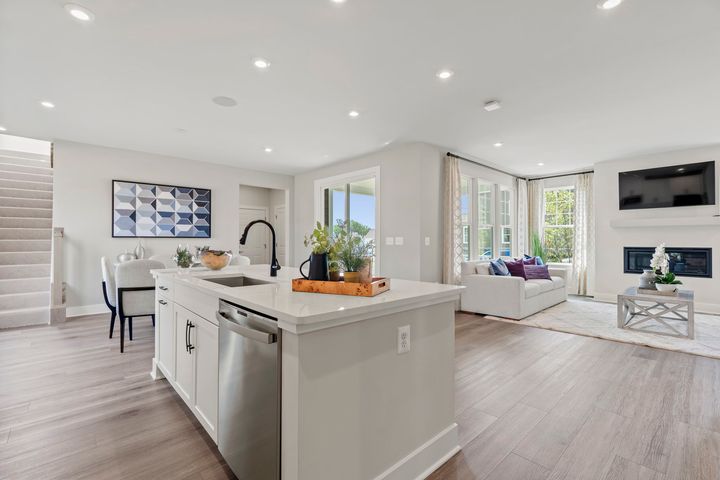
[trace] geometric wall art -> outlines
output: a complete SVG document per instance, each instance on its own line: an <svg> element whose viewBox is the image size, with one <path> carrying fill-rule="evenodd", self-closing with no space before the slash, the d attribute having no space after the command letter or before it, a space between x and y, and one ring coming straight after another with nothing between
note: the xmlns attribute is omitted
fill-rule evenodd
<svg viewBox="0 0 720 480"><path fill-rule="evenodd" d="M113 180L113 210L112 237L178 237L211 238L211 191L206 189L132 182L128 181Z"/></svg>

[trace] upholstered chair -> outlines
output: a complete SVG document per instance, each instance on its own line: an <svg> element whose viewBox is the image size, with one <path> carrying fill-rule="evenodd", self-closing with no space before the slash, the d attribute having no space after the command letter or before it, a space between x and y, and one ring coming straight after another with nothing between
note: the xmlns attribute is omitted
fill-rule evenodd
<svg viewBox="0 0 720 480"><path fill-rule="evenodd" d="M240 255L235 255L231 260L230 265L238 265L242 266L251 264L251 261L249 257Z"/></svg>
<svg viewBox="0 0 720 480"><path fill-rule="evenodd" d="M112 338L113 334L117 310L116 307L117 305L116 300L117 296L115 279L114 268L111 262L108 258L103 256L101 259L102 285L103 294L106 305L111 312L111 316L109 338Z"/></svg>
<svg viewBox="0 0 720 480"><path fill-rule="evenodd" d="M156 269L164 269L165 265L161 261L151 260L134 260L119 264L116 271L117 299L117 310L120 318L121 338L121 353L124 352L124 330L126 319L128 323L129 340L133 340L132 321L134 317L150 316L154 327L155 323L155 281L150 271Z"/></svg>
<svg viewBox="0 0 720 480"><path fill-rule="evenodd" d="M177 267L173 259L174 255L170 254L158 254L151 257L148 259L162 262L165 266L165 268L172 268Z"/></svg>

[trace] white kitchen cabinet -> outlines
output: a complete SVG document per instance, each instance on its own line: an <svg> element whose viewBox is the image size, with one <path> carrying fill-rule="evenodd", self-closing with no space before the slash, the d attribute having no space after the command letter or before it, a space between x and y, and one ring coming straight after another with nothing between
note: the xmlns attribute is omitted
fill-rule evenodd
<svg viewBox="0 0 720 480"><path fill-rule="evenodd" d="M157 354L156 358L159 366L166 378L174 381L175 377L175 344L176 340L175 331L174 303L162 295L158 295L156 299L156 326L155 330L158 337L157 342Z"/></svg>
<svg viewBox="0 0 720 480"><path fill-rule="evenodd" d="M176 354L175 375L175 388L188 406L192 408L194 402L195 384L195 372L194 357L189 347L192 338L193 322L195 315L186 309L177 304L174 306L175 326L175 350Z"/></svg>
<svg viewBox="0 0 720 480"><path fill-rule="evenodd" d="M194 410L200 421L214 440L217 440L218 396L218 330L218 326L196 315L195 323L196 327L193 331L194 336L192 341L194 348L193 352L195 364L195 391Z"/></svg>

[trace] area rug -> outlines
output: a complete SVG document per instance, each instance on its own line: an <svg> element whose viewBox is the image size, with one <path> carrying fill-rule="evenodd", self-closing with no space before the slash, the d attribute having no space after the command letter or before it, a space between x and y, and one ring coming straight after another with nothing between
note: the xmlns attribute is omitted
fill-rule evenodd
<svg viewBox="0 0 720 480"><path fill-rule="evenodd" d="M575 334L681 352L720 359L720 316L703 314L695 314L695 340L651 333L655 331L668 331L654 322L646 322L640 331L617 328L617 308L615 304L602 303L584 299L571 298L568 301L550 308L519 321L492 316L486 316L487 319ZM686 332L685 322L672 323L679 331Z"/></svg>

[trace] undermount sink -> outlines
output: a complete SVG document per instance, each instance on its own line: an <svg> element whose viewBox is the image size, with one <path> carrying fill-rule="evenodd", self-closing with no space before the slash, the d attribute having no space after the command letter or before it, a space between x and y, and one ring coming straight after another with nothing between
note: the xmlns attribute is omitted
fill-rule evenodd
<svg viewBox="0 0 720 480"><path fill-rule="evenodd" d="M259 285L263 285L271 283L266 281L258 280L241 275L239 276L228 277L208 278L204 278L206 281L230 287L238 287Z"/></svg>

